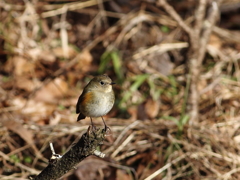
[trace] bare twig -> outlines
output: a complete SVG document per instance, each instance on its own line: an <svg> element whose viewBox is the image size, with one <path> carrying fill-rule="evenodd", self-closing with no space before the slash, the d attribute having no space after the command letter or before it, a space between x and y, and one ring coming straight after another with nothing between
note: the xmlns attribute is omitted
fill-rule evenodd
<svg viewBox="0 0 240 180"><path fill-rule="evenodd" d="M143 180L150 180L154 178L170 167L176 163L180 161L186 157L188 155L186 154L182 154L184 155L180 156L168 163L164 166L159 169L155 172Z"/></svg>
<svg viewBox="0 0 240 180"><path fill-rule="evenodd" d="M195 23L195 27L194 27L196 35L199 36L202 28L204 19L205 13L207 2L207 0L200 0L199 3L198 9L196 10L195 17L196 22Z"/></svg>
<svg viewBox="0 0 240 180"><path fill-rule="evenodd" d="M0 156L4 159L11 162L12 163L16 164L14 165L29 172L33 174L36 174L40 172L36 170L26 166L21 163L17 162L13 162L15 161L8 156L2 152L0 150Z"/></svg>
<svg viewBox="0 0 240 180"><path fill-rule="evenodd" d="M173 8L173 7L168 4L165 0L160 0L158 1L160 6L162 6L171 17L178 22L179 26L185 31L189 34L192 34L192 30L191 29L183 20L179 15Z"/></svg>
<svg viewBox="0 0 240 180"><path fill-rule="evenodd" d="M206 22L207 26L203 26L201 27L201 31L203 31L203 35L197 34L196 33L199 33L199 30L195 30L195 33L193 36L190 36L190 40L193 48L189 51L193 54L189 54L189 67L191 76L190 95L189 99L190 107L190 118L189 123L192 125L196 124L198 121L199 106L198 108L199 100L199 94L198 85L202 62L205 56L208 41L213 28L217 18L218 12L218 5L216 2L212 2L212 10L209 16L205 22ZM200 28L198 27L196 26L196 28Z"/></svg>
<svg viewBox="0 0 240 180"><path fill-rule="evenodd" d="M212 11L208 18L205 22L205 27L202 27L205 29L203 33L202 38L200 38L200 47L198 61L199 65L200 63L201 65L204 58L207 46L207 44L209 40L210 35L212 31L218 16L219 9L218 8L218 4L214 1L212 4Z"/></svg>

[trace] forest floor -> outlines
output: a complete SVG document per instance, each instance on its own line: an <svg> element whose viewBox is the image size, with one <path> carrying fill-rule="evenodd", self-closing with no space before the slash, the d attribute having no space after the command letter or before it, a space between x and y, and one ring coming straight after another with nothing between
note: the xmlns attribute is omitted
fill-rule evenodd
<svg viewBox="0 0 240 180"><path fill-rule="evenodd" d="M47 165L52 153L48 144L52 141L56 154L64 154L81 135L86 132L90 124L89 118L76 123L75 106L84 86L97 74L108 74L115 83L114 88L116 99L113 109L104 117L111 131L99 149L107 156L103 158L90 156L80 163L76 168L64 175L61 179L82 180L138 180L161 180L196 180L203 179L236 180L240 179L240 42L240 0L170 0L88 0L84 1L70 0L46 0L42 1L32 0L2 0L0 6L0 179L24 180L39 174ZM104 127L101 118L94 118L94 124L98 127Z"/></svg>

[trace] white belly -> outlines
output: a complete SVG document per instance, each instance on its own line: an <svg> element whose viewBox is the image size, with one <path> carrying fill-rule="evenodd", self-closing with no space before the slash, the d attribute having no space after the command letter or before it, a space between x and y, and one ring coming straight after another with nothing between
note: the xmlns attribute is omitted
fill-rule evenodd
<svg viewBox="0 0 240 180"><path fill-rule="evenodd" d="M92 103L88 105L90 106L83 108L85 107L80 107L80 111L86 116L91 117L99 117L105 115L112 109L114 102L115 101L110 101L105 97L101 95L103 94L98 94L101 96L101 100L99 101L95 101Z"/></svg>
<svg viewBox="0 0 240 180"><path fill-rule="evenodd" d="M93 117L99 117L105 115L112 109L113 105L114 104L110 104L109 101L108 102L106 98L102 98L101 102L100 102L97 104L95 104L93 110L92 108L92 112L90 112L90 116Z"/></svg>

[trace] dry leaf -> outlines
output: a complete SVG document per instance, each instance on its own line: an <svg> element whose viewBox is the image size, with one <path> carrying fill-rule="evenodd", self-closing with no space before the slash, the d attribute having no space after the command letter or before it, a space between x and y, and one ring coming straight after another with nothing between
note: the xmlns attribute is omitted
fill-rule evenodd
<svg viewBox="0 0 240 180"><path fill-rule="evenodd" d="M13 106L17 109L21 109L26 105L26 101L28 101L22 97L16 97L12 99L11 99L10 103L12 107Z"/></svg>
<svg viewBox="0 0 240 180"><path fill-rule="evenodd" d="M117 179L115 180L132 180L132 176L130 174L126 174L123 170L119 169L117 169Z"/></svg>
<svg viewBox="0 0 240 180"><path fill-rule="evenodd" d="M78 56L79 60L78 58L78 65L77 63L76 68L83 72L84 74L84 72L88 72L91 68L92 67L91 64L93 60L93 58L89 51L87 50L85 50L81 52Z"/></svg>
<svg viewBox="0 0 240 180"><path fill-rule="evenodd" d="M16 78L16 86L20 89L21 89L25 90L29 92L34 90L36 88L40 86L41 82L36 79L34 81L29 79L25 76L18 76L20 77Z"/></svg>
<svg viewBox="0 0 240 180"><path fill-rule="evenodd" d="M45 50L43 50L37 47L38 48L31 49L27 51L27 53L32 59L36 61L36 60L40 60L44 62L51 63L55 62L56 60L56 58L51 51Z"/></svg>
<svg viewBox="0 0 240 180"><path fill-rule="evenodd" d="M55 105L47 104L46 104L42 102L38 102L33 99L31 99L27 100L20 97L15 97L17 98L12 99L11 104L13 106L17 109L19 109L19 112L22 114L29 115L33 115L31 118L32 121L38 121L44 117L48 117L48 116L52 115L52 114L56 107Z"/></svg>
<svg viewBox="0 0 240 180"><path fill-rule="evenodd" d="M68 89L68 84L63 80L60 78L55 78L55 79L43 87L38 91L37 91L35 96L35 100L47 102L52 103L58 100L58 98L60 98L64 96L67 92L69 88Z"/></svg>
<svg viewBox="0 0 240 180"><path fill-rule="evenodd" d="M6 120L8 121L4 121L3 124L6 127L10 130L19 135L25 142L31 146L34 151L36 156L39 157L43 158L42 154L40 153L38 149L34 143L33 136L32 132L25 128L24 127L21 123L13 120Z"/></svg>
<svg viewBox="0 0 240 180"><path fill-rule="evenodd" d="M68 46L67 50L69 51L67 51L68 57L66 57L66 56L64 52L62 47L57 47L52 50L52 51L56 57L61 58L68 58L72 58L77 55L77 51L71 46Z"/></svg>
<svg viewBox="0 0 240 180"><path fill-rule="evenodd" d="M105 161L99 160L94 157L90 157L79 163L79 165L76 171L75 170L75 174L78 178L79 179L89 180L98 179L116 179L116 177L112 178L110 177L115 174L113 170L113 168L109 167Z"/></svg>
<svg viewBox="0 0 240 180"><path fill-rule="evenodd" d="M15 56L12 58L8 59L8 61L4 68L7 72L14 72L15 75L20 76L28 74L33 72L35 68L35 64L20 56Z"/></svg>
<svg viewBox="0 0 240 180"><path fill-rule="evenodd" d="M233 138L235 142L239 144L240 142L240 135L238 135Z"/></svg>
<svg viewBox="0 0 240 180"><path fill-rule="evenodd" d="M214 46L215 48L220 50L221 46L222 48L222 43L223 43L222 39L218 38L220 37L213 34L211 34L209 40L208 44Z"/></svg>
<svg viewBox="0 0 240 180"><path fill-rule="evenodd" d="M145 110L147 115L151 118L155 118L158 114L160 106L160 101L155 101L150 98L149 98L146 103L145 106Z"/></svg>
<svg viewBox="0 0 240 180"><path fill-rule="evenodd" d="M32 145L34 141L33 140L33 136L31 132L32 131L27 130L29 129L24 128L22 124L16 121L12 120L6 120L8 121L4 121L3 124L6 127L10 130L17 134L29 144L31 144Z"/></svg>
<svg viewBox="0 0 240 180"><path fill-rule="evenodd" d="M47 51L42 51L41 55L40 53L38 57L43 63L54 63L56 61L56 57L51 53L53 52Z"/></svg>
<svg viewBox="0 0 240 180"><path fill-rule="evenodd" d="M128 108L127 109L127 110L130 115L130 120L136 120L137 118L137 106L132 106Z"/></svg>
<svg viewBox="0 0 240 180"><path fill-rule="evenodd" d="M150 54L150 55L146 57L148 59L149 63L150 70L149 68L146 68L146 72L151 73L152 73L151 68L162 74L166 76L171 74L174 67L174 65L171 61L169 55L166 53L160 54L160 55L156 53L154 54Z"/></svg>
<svg viewBox="0 0 240 180"><path fill-rule="evenodd" d="M22 75L33 72L35 68L35 64L31 62L30 62L25 59L21 57L15 57L14 60L15 69L14 70L15 74L19 76L20 75Z"/></svg>
<svg viewBox="0 0 240 180"><path fill-rule="evenodd" d="M44 118L42 117L47 117L52 114L56 107L56 106L48 104L46 104L42 102L37 102L34 100L30 100L26 103L28 104L22 109L22 113L25 114L31 115L30 114L34 115L31 120L35 121L39 121L37 120Z"/></svg>
<svg viewBox="0 0 240 180"><path fill-rule="evenodd" d="M138 109L136 110L138 110L137 115L137 119L144 120L148 119L148 115L146 113L146 109L144 104L143 103L138 105Z"/></svg>

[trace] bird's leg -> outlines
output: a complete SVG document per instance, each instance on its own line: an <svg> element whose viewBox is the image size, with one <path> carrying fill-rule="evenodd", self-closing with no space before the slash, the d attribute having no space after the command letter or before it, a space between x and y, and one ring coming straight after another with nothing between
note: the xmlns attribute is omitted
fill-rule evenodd
<svg viewBox="0 0 240 180"><path fill-rule="evenodd" d="M107 130L111 131L111 130L106 124L102 116L101 117L104 124L104 130L107 131Z"/></svg>
<svg viewBox="0 0 240 180"><path fill-rule="evenodd" d="M92 128L95 130L96 128L93 123L92 118L93 117L90 117L91 123Z"/></svg>

